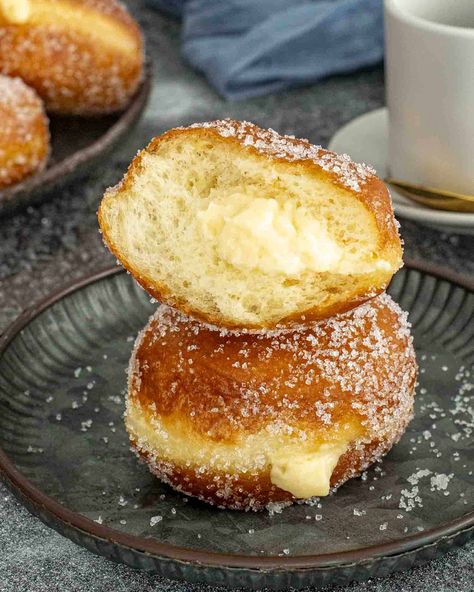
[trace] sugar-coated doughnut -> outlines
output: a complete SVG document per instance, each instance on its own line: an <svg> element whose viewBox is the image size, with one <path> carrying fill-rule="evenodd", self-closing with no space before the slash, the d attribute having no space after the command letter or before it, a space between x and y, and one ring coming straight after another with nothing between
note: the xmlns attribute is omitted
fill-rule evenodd
<svg viewBox="0 0 474 592"><path fill-rule="evenodd" d="M49 126L42 101L33 90L17 78L11 78L0 75L0 189L13 185L44 168L49 154Z"/></svg>
<svg viewBox="0 0 474 592"><path fill-rule="evenodd" d="M348 310L382 291L401 264L402 251L388 191L371 169L302 140L261 129L250 123L222 120L172 130L153 140L133 161L122 182L105 193L98 215L105 242L118 259L151 295L189 315L209 323L230 328L271 328L302 324Z"/></svg>
<svg viewBox="0 0 474 592"><path fill-rule="evenodd" d="M66 114L94 115L112 112L123 109L135 92L142 77L143 67L143 41L139 27L122 4L114 0L0 0L0 73L20 77L29 85L34 88L45 102L48 111Z"/></svg>
<svg viewBox="0 0 474 592"><path fill-rule="evenodd" d="M129 367L129 384L125 422L133 448L155 475L178 490L220 507L255 510L327 494L386 454L402 435L412 415L417 368L406 314L384 293L352 310L297 330L254 333L223 330L191 320L172 308L161 306L137 339Z"/></svg>

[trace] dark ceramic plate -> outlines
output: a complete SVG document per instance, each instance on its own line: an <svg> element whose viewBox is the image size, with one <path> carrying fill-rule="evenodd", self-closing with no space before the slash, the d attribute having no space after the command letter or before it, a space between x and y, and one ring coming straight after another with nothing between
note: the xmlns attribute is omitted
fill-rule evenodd
<svg viewBox="0 0 474 592"><path fill-rule="evenodd" d="M371 468L363 478L350 481L333 496L323 499L316 505L296 505L273 515L218 510L179 495L154 479L129 451L122 419L126 367L135 336L155 307L127 274L109 270L79 282L26 313L4 334L0 348L0 469L7 484L31 512L74 541L103 556L170 577L234 586L285 588L289 586L324 585L386 574L428 560L466 541L474 530L474 513L472 367L474 360L474 293L471 285L409 266L396 275L389 292L410 313L421 370L415 418L404 437L382 463Z"/></svg>
<svg viewBox="0 0 474 592"><path fill-rule="evenodd" d="M54 190L85 174L107 156L110 152L131 130L145 108L151 89L151 68L148 62L145 69L145 77L139 89L125 110L117 114L93 118L50 116L51 154L46 169L9 188L0 190L0 216L44 199Z"/></svg>

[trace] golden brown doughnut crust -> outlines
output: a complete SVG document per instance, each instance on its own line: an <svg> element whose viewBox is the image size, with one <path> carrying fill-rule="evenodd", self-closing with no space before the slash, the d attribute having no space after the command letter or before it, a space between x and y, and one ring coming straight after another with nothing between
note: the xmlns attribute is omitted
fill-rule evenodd
<svg viewBox="0 0 474 592"><path fill-rule="evenodd" d="M188 302L177 298L166 286L143 274L127 259L113 240L105 216L102 211L107 200L119 198L121 193L132 189L135 180L142 168L142 160L147 153L158 152L163 144L177 136L192 133L198 130L204 139L222 143L223 149L230 144L239 145L259 156L275 160L292 172L297 170L315 177L329 178L331 182L350 192L369 211L375 222L378 233L377 252L380 258L392 263L394 270L401 266L402 248L389 192L383 182L370 167L353 162L348 155L340 155L312 144L307 140L281 135L271 129L263 129L249 122L226 119L202 123L173 129L154 139L134 158L121 182L106 192L98 212L98 220L106 245L125 268L129 271L148 293L160 301L176 308L188 315L207 323L238 329L228 319L211 317L191 307ZM384 291L392 276L386 274L384 280L361 291L356 286L352 295L342 302L298 312L281 319L277 326L294 326L327 318L355 307ZM261 324L252 328L259 329L275 327Z"/></svg>
<svg viewBox="0 0 474 592"><path fill-rule="evenodd" d="M10 78L0 75L0 189L19 182L28 176L44 168L49 154L49 135L48 120L45 114L43 103L36 93L18 78Z"/></svg>
<svg viewBox="0 0 474 592"><path fill-rule="evenodd" d="M48 111L65 114L94 115L118 111L125 107L136 90L143 74L143 40L139 27L122 4L114 0L30 0L30 16L25 23L9 23L0 11L0 72L12 76L18 76L35 89L45 102Z"/></svg>
<svg viewBox="0 0 474 592"><path fill-rule="evenodd" d="M417 367L406 315L385 293L357 308L333 318L313 324L301 330L258 334L238 333L206 327L165 306L161 306L139 337L131 360L126 420L133 447L146 460L154 473L177 489L223 507L259 509L271 502L292 502L295 497L271 484L268 468L244 471L220 471L212 459L197 466L190 463L178 463L169 455L150 446L145 434L136 433L129 420L136 408L168 434L179 433L180 449L187 450L197 442L215 445L227 444L238 450L246 438L263 434L268 443L283 437L300 443L331 441L333 429L352 423L360 425L360 435L340 458L331 478L331 485L336 488L385 454L401 436L411 418Z"/></svg>
<svg viewBox="0 0 474 592"><path fill-rule="evenodd" d="M161 460L140 445L132 435L131 439L131 448L137 456L139 460L146 463L151 473L159 479L176 490L222 509L259 511L265 509L278 511L283 507L292 504L297 500L292 494L273 485L268 471L260 473L235 473L231 475L225 472L213 471L200 472L194 467L188 467ZM398 438L391 440L375 441L368 443L356 443L340 459L332 475L331 486L334 492L348 480L359 476L372 464L387 454L400 438L402 434ZM410 422L411 416L407 418L405 427Z"/></svg>

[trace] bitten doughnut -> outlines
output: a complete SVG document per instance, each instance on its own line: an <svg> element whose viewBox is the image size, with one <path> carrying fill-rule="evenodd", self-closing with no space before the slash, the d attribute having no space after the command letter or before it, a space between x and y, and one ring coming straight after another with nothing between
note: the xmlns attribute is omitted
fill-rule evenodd
<svg viewBox="0 0 474 592"><path fill-rule="evenodd" d="M45 103L48 111L66 114L93 115L108 113L123 109L135 92L142 77L143 67L143 42L140 29L122 4L114 0L0 0L0 72L12 76L18 76L36 90Z"/></svg>
<svg viewBox="0 0 474 592"><path fill-rule="evenodd" d="M45 114L43 103L34 91L17 78L10 78L0 75L0 189L10 186L43 169L47 161L49 150L49 133L48 120Z"/></svg>
<svg viewBox="0 0 474 592"><path fill-rule="evenodd" d="M99 209L99 221L105 242L120 261L147 291L158 299L202 321L231 328L271 328L302 324L347 310L382 292L401 263L402 250L387 189L370 168L354 163L345 155L340 156L302 140L261 129L250 123L222 120L172 130L153 140L133 161L122 182L106 192Z"/></svg>
<svg viewBox="0 0 474 592"><path fill-rule="evenodd" d="M155 475L178 490L220 507L257 510L277 504L326 495L388 452L402 435L412 415L417 368L406 315L385 293L350 311L299 330L255 333L237 333L203 325L166 306L161 306L138 338L130 363L128 396L125 420L133 448Z"/></svg>

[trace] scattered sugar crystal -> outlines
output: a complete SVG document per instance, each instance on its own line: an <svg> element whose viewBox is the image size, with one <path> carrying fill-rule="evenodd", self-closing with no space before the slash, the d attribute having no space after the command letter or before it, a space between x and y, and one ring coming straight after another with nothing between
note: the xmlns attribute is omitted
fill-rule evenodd
<svg viewBox="0 0 474 592"><path fill-rule="evenodd" d="M292 503L290 502L271 502L267 504L266 508L270 515L278 514L282 513L283 509Z"/></svg>
<svg viewBox="0 0 474 592"><path fill-rule="evenodd" d="M435 475L431 477L431 490L443 491L447 489L448 485L454 474L447 475L445 474L440 474L436 473Z"/></svg>
<svg viewBox="0 0 474 592"><path fill-rule="evenodd" d="M411 475L407 478L408 482L413 485L417 485L422 478L430 475L433 473L428 469L421 469Z"/></svg>
<svg viewBox="0 0 474 592"><path fill-rule="evenodd" d="M44 451L44 449L40 447L35 447L31 445L29 445L27 449L27 452L30 453L43 453Z"/></svg>
<svg viewBox="0 0 474 592"><path fill-rule="evenodd" d="M150 518L150 526L152 527L162 521L163 517L161 515L157 515Z"/></svg>
<svg viewBox="0 0 474 592"><path fill-rule="evenodd" d="M91 428L93 422L92 419L87 419L89 420L82 421L81 424L81 431L85 432L89 429Z"/></svg>
<svg viewBox="0 0 474 592"><path fill-rule="evenodd" d="M383 531L387 529L388 525L388 524L389 523L385 522L381 524L380 523L379 530L382 531Z"/></svg>
<svg viewBox="0 0 474 592"><path fill-rule="evenodd" d="M98 517L98 518L94 520L96 523L101 524L103 523L103 520L101 516Z"/></svg>
<svg viewBox="0 0 474 592"><path fill-rule="evenodd" d="M128 501L122 496L120 496L118 503L118 505L122 506L126 506L128 503Z"/></svg>
<svg viewBox="0 0 474 592"><path fill-rule="evenodd" d="M80 376L82 369L83 368L79 367L74 370L74 374L75 378L78 378Z"/></svg>
<svg viewBox="0 0 474 592"><path fill-rule="evenodd" d="M399 508L407 511L408 512L412 511L416 507L422 507L421 500L418 494L419 494L419 489L417 484L410 489L405 489L401 491L401 495L399 503Z"/></svg>

